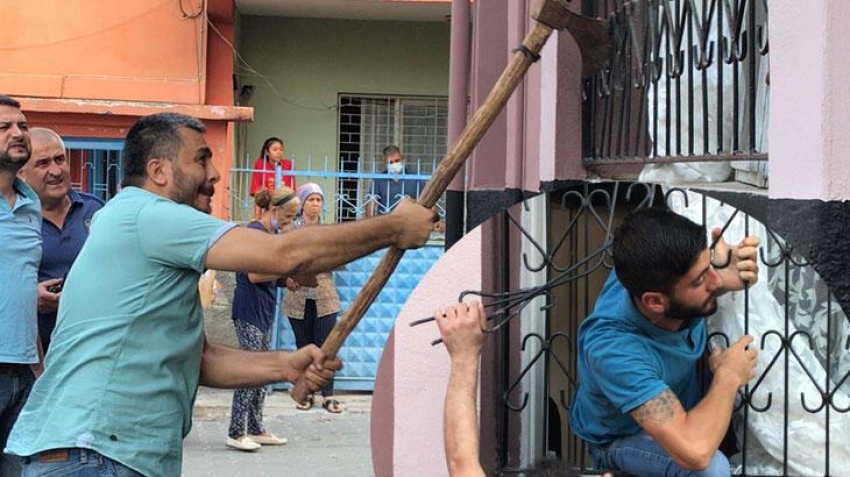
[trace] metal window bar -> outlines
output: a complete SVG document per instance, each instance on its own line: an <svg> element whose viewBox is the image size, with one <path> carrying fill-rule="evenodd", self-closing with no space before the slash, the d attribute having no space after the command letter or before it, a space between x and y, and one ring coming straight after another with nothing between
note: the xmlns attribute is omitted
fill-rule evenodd
<svg viewBox="0 0 850 477"><path fill-rule="evenodd" d="M67 157L70 163L71 175L71 186L75 189L91 194L105 201L110 199L119 191L121 174L120 153L123 146L123 141L80 138L64 138Z"/></svg>
<svg viewBox="0 0 850 477"><path fill-rule="evenodd" d="M523 289L463 292L483 297L493 331L519 328L510 324L521 318L521 312L535 297L545 297L545 304L538 309L547 321L546 337L532 332L513 339L506 361L519 364L524 349L534 342L538 351L522 368L515 367L502 392L507 427L536 414L527 407L529 393L539 393L558 404L541 436L521 436L525 439L540 439L545 448L578 467L588 469L590 462L583 442L568 432L568 408L576 388L576 333L583 318L588 315L611 265L609 248L613 231L623 215L633 209L661 203L707 227L723 226L728 243L735 243L748 233L757 233L763 240L758 262L767 277L726 304L729 315L710 322L710 341L729 344L743 334L755 334L760 354L756 377L740 391L732 426L736 438L728 452L736 475L843 475L850 470L850 450L844 444L850 418L850 323L817 273L790 245L769 228L736 209L695 193L672 188L666 193L646 184L609 184L585 185L550 195L549 236L536 236L508 211L512 241L524 240L540 253L535 261L527 255L501 263L503 275L521 269L531 271L547 270L547 283ZM520 453L503 438L499 448L502 475L521 473L533 462L516 460ZM530 389L527 377L535 366L544 366L549 376L539 388ZM511 427L505 434L519 433L522 426ZM553 439L561 443L558 449L551 448Z"/></svg>
<svg viewBox="0 0 850 477"><path fill-rule="evenodd" d="M357 202L374 204L368 207L378 207L377 213L387 213L404 194L415 199L424 186L422 179L430 177L447 150L447 99L442 97L368 95L339 94L339 105L339 160L338 171L362 174L361 181L354 178L341 178L337 185L340 195L346 197L349 204ZM394 145L400 148L404 156L405 172L393 183L384 180L386 167L382 154L383 147ZM350 206L338 209L337 221L356 220L364 209ZM444 204L442 198L437 207L443 210Z"/></svg>
<svg viewBox="0 0 850 477"><path fill-rule="evenodd" d="M584 163L587 168L601 170L600 166L651 163L730 161L742 160L763 161L767 159L766 133L768 74L768 0L585 0L584 14L606 18L610 21L611 50L608 62L601 72L584 80Z"/></svg>

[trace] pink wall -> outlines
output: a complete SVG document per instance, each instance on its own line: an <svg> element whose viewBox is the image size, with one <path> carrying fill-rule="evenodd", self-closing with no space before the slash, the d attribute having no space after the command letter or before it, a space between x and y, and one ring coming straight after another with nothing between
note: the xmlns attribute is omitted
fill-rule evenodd
<svg viewBox="0 0 850 477"><path fill-rule="evenodd" d="M393 353L385 350L380 368L385 368L384 362L391 359L394 376L392 380L378 379L374 392L372 416L382 422L394 422L394 427L381 432L373 422L371 439L373 448L392 449L392 475L386 463L375 462L376 475L383 476L447 476L442 430L443 402L449 374L448 356L443 345L431 346L430 342L440 336L435 324L430 323L411 328L408 324L414 320L432 315L435 307L452 303L463 290L481 290L481 232L479 227L463 237L436 263L412 293L397 319L393 334ZM394 401L392 408L399 412L392 420L382 415L388 411L386 406L374 407L388 398Z"/></svg>
<svg viewBox="0 0 850 477"><path fill-rule="evenodd" d="M770 142L770 198L841 200L850 199L850 96L850 64L846 55L846 45L850 44L850 31L847 20L850 16L850 1L808 0L804 3L792 0L777 0L771 3L770 20L771 101L769 138Z"/></svg>
<svg viewBox="0 0 850 477"><path fill-rule="evenodd" d="M472 73L470 109L474 111L481 105L506 65L509 52L509 47L505 34L507 26L507 3L503 0L490 0L485 7L484 2L476 2L473 10ZM505 187L506 161L506 114L504 110L496 119L473 152L469 162L470 180L466 186L470 189L480 190L493 189L500 190Z"/></svg>
<svg viewBox="0 0 850 477"><path fill-rule="evenodd" d="M467 188L474 190L499 190L507 188L537 191L541 181L551 181L557 179L584 179L586 175L581 163L581 93L580 56L571 35L554 32L544 48L541 60L531 66L524 79L509 100L505 109L488 131L473 153L471 161L471 177ZM471 115L481 104L513 54L513 49L522 42L534 23L530 16L533 0L516 1L494 0L485 4L476 3L473 28Z"/></svg>

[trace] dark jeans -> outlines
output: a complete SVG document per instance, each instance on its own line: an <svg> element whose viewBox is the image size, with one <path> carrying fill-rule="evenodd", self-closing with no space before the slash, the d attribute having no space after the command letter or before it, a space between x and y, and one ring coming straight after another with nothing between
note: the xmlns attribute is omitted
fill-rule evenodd
<svg viewBox="0 0 850 477"><path fill-rule="evenodd" d="M8 437L15 422L25 403L34 382L34 376L29 366L24 364L8 364L2 363L0 367L0 477L15 476L20 476L21 470L20 458L17 456L2 454L2 450L5 449Z"/></svg>
<svg viewBox="0 0 850 477"><path fill-rule="evenodd" d="M310 344L314 344L321 347L335 325L337 320L337 313L333 313L320 317L317 316L317 310L316 301L308 298L305 305L304 319L299 319L289 318L289 320L295 336L297 349ZM321 390L322 396L329 396L333 395L333 390L334 382L332 378Z"/></svg>
<svg viewBox="0 0 850 477"><path fill-rule="evenodd" d="M57 476L80 477L144 477L143 475L120 463L89 449L73 448L47 451L28 457L23 458L23 470L21 477Z"/></svg>

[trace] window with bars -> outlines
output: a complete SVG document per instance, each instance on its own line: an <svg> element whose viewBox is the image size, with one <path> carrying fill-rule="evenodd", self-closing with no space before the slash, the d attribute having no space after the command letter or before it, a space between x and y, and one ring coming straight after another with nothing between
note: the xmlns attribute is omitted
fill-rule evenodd
<svg viewBox="0 0 850 477"><path fill-rule="evenodd" d="M121 174L120 155L124 142L120 140L77 138L64 138L67 156L70 163L71 175L71 186L75 189L91 194L105 201L111 199L118 191Z"/></svg>
<svg viewBox="0 0 850 477"><path fill-rule="evenodd" d="M585 15L602 17L609 21L611 46L607 65L595 77L585 79L584 106L584 165L604 176L606 170L650 164L643 172L665 170L643 178L659 181L712 182L725 180L733 170L737 180L762 187L767 185L767 123L769 104L768 0L585 0Z"/></svg>
<svg viewBox="0 0 850 477"><path fill-rule="evenodd" d="M364 206L375 199L369 197L371 182L385 174L386 167L382 154L383 148L390 145L398 146L405 158L406 171L401 178L424 181L432 175L440 159L445 155L447 146L447 97L371 95L340 94L338 98L339 123L339 172L344 174L338 181L338 192L341 197L351 198L350 202L360 204L360 207L341 207L337 213L337 221L355 220Z"/></svg>

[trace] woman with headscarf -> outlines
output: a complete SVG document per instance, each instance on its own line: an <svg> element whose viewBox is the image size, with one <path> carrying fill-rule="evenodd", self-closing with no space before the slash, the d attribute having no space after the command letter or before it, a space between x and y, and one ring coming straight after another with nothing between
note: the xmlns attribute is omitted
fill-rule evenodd
<svg viewBox="0 0 850 477"><path fill-rule="evenodd" d="M270 334L275 315L278 276L241 272L236 272L236 284L232 306L232 316L238 340L242 349L254 351L268 351L270 347ZM236 390L233 397L231 418L226 445L239 450L254 451L264 445L284 445L287 441L263 429L262 413L265 396L264 387ZM259 218L247 224L248 228L258 230L264 233L277 234L284 227L290 225L299 209L299 198L290 187L279 187L272 195L265 189L259 190L255 196L256 205L263 211Z"/></svg>
<svg viewBox="0 0 850 477"><path fill-rule="evenodd" d="M286 278L287 292L284 301L284 312L289 319L296 339L296 346L300 348L308 344L314 344L320 348L336 323L340 305L332 272L316 274L317 286L304 286L294 278ZM300 211L293 223L293 228L300 228L320 224L324 195L320 186L314 183L307 183L297 188L300 205ZM333 396L333 378L321 391L323 398L322 406L330 413L342 413L343 406ZM314 403L312 394L303 405L297 405L300 410L310 409Z"/></svg>

